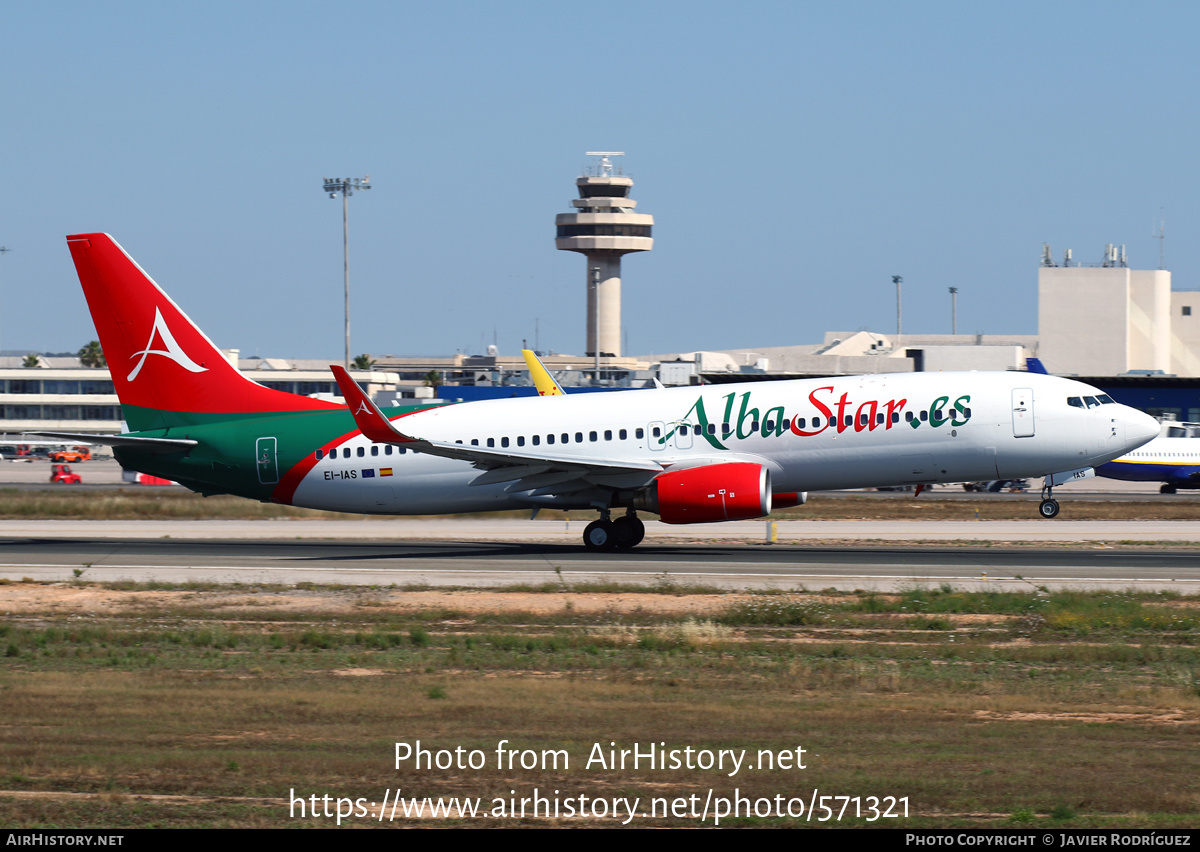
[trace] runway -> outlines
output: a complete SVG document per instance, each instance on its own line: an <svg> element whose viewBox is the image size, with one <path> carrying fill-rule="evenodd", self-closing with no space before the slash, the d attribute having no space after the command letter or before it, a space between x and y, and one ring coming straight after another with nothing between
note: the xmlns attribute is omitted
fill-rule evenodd
<svg viewBox="0 0 1200 852"><path fill-rule="evenodd" d="M1166 545L1119 549L1098 542L1119 540L1199 542L1200 522L904 522L778 521L778 544L765 543L766 523L759 520L681 529L651 522L644 544L627 553L592 553L577 543L583 524L541 521L388 519L379 521L151 522L0 522L0 577L7 579L188 582L491 587L550 584L615 583L686 586L695 584L730 589L862 589L888 591L923 584L950 584L957 588L1023 590L1046 588L1169 590L1184 594L1200 593L1200 552ZM989 544L1006 541L1042 541L1044 546Z"/></svg>
<svg viewBox="0 0 1200 852"><path fill-rule="evenodd" d="M892 589L924 583L970 588L1138 588L1200 593L1200 549L1200 528L1200 521L1071 521L1069 499L1162 499L1152 484L1088 480L1089 491L1071 491L1058 520L1012 520L953 521L791 520L775 522L775 544L767 544L770 528L762 520L676 527L647 519L647 540L630 553L598 554L585 551L579 540L588 518L534 521L490 518L429 519L394 517L372 519L237 521L0 521L0 579L73 580L107 581L460 586L469 587L578 583L695 584L725 588ZM6 487L45 488L48 463L0 464ZM96 489L120 483L120 466L104 460L75 466ZM846 492L886 500L900 496L875 492ZM980 497L947 487L938 496ZM986 500L1029 499L1023 495L995 494ZM1123 541L1146 543L1132 550L1113 547Z"/></svg>
<svg viewBox="0 0 1200 852"><path fill-rule="evenodd" d="M182 492L181 486L155 486L133 485L123 481L121 468L114 459L104 458L71 465L72 470L83 478L82 485L49 485L50 463L46 460L18 461L0 461L0 487L21 491L46 489L91 492L106 491L113 488L129 488L145 492ZM1159 494L1159 484L1155 482L1125 482L1097 477L1083 482L1062 486L1057 493L1065 505L1073 501L1105 501L1115 499L1126 501L1155 501L1167 499L1173 502L1200 502L1200 490L1185 490L1165 498ZM964 491L960 485L933 486L927 491L927 495L950 500L1027 501L1036 497L1041 480L1030 481L1031 492L982 494ZM895 492L881 492L874 489L857 489L848 491L822 492L827 496L873 497L883 500L903 498L912 495ZM1035 508L1030 508L1031 517L1035 517Z"/></svg>

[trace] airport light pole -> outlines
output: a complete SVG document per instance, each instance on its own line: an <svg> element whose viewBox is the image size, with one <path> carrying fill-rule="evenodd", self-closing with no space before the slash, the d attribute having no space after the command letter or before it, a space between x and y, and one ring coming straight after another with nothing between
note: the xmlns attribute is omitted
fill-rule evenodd
<svg viewBox="0 0 1200 852"><path fill-rule="evenodd" d="M896 346L900 346L901 328L901 293L902 277L898 275L893 275L892 280L896 287L897 311L897 330L896 335L897 337Z"/></svg>
<svg viewBox="0 0 1200 852"><path fill-rule="evenodd" d="M1 256L11 250L6 247L0 247L0 256Z"/></svg>
<svg viewBox="0 0 1200 852"><path fill-rule="evenodd" d="M344 277L344 326L345 342L344 367L349 371L351 362L350 347L349 273L348 268L348 198L356 190L367 190L371 189L369 175L362 178L323 178L324 191L328 192L330 198L335 198L339 192L343 199Z"/></svg>
<svg viewBox="0 0 1200 852"><path fill-rule="evenodd" d="M956 307L956 303L958 288L956 287L949 287L949 292L951 296L952 306L952 335L957 335Z"/></svg>

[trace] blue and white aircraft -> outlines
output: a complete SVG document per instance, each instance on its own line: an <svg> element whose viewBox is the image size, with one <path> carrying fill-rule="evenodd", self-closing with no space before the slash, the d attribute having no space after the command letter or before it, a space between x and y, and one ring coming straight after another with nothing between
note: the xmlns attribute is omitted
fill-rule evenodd
<svg viewBox="0 0 1200 852"><path fill-rule="evenodd" d="M1165 426L1162 434L1144 445L1112 461L1098 466L1096 472L1098 476L1127 481L1161 482L1160 493L1173 494L1180 488L1200 488L1200 424L1170 423Z"/></svg>

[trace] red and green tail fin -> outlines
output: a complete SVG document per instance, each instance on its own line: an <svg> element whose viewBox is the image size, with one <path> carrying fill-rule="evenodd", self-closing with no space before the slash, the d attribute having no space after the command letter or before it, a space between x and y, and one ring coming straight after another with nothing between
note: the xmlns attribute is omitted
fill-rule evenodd
<svg viewBox="0 0 1200 852"><path fill-rule="evenodd" d="M107 234L81 234L66 237L118 395L131 431L153 430L210 422L223 416L337 409L343 406L267 388L246 378L122 248Z"/></svg>

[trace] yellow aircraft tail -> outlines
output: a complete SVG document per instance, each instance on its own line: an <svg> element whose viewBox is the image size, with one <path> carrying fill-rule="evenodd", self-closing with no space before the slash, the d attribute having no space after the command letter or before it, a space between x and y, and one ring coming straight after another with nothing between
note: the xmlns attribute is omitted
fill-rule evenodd
<svg viewBox="0 0 1200 852"><path fill-rule="evenodd" d="M564 395L565 392L541 362L533 351L524 348L522 352L532 378L540 396Z"/></svg>

